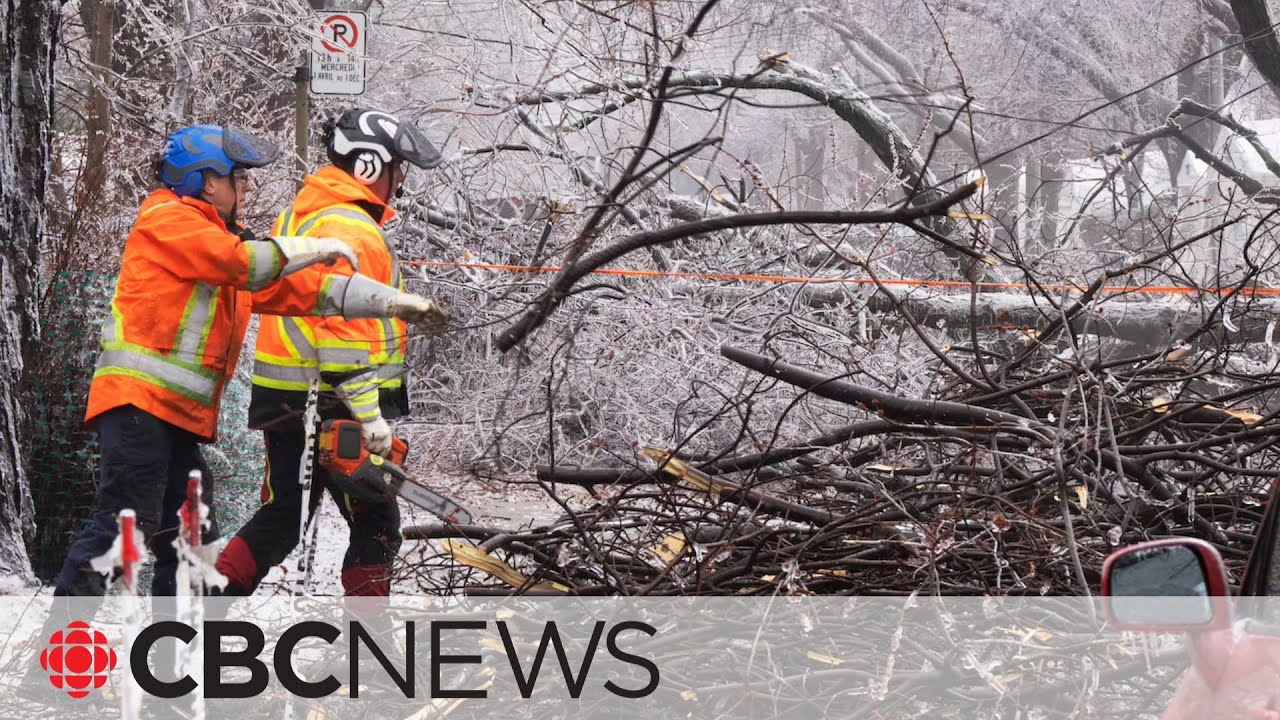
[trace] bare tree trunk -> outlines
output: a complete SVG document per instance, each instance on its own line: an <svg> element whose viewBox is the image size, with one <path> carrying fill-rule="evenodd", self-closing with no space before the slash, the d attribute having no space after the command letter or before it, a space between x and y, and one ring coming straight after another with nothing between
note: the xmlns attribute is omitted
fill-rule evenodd
<svg viewBox="0 0 1280 720"><path fill-rule="evenodd" d="M1263 77L1269 81L1273 92L1280 96L1280 40L1277 36L1273 22L1270 16L1266 0L1231 0L1231 7L1239 26L1240 33L1246 39L1245 50Z"/></svg>
<svg viewBox="0 0 1280 720"><path fill-rule="evenodd" d="M114 60L113 45L115 26L116 6L114 0L85 0L80 7L82 23L90 31L90 57L98 75L90 85L87 117L85 162L82 180L83 197L96 199L106 182L106 156L112 132L111 119L111 106L108 94Z"/></svg>
<svg viewBox="0 0 1280 720"><path fill-rule="evenodd" d="M192 76L194 72L191 41L185 38L190 34L195 18L196 8L193 0L174 0L173 6L175 17L173 22L183 38L174 49L174 87L170 102L170 115L176 124L184 124L189 112L191 85Z"/></svg>
<svg viewBox="0 0 1280 720"><path fill-rule="evenodd" d="M1054 246L1058 239L1057 216L1060 210L1059 203L1062 176L1054 158L1044 157L1035 157L1028 160L1028 174L1026 185L1028 210L1034 209L1039 219L1039 233L1031 233L1023 240L1026 244L1024 250L1032 257L1039 256Z"/></svg>
<svg viewBox="0 0 1280 720"><path fill-rule="evenodd" d="M89 253L82 252L86 244L82 236L91 232L92 220L101 217L108 187L114 184L108 171L109 151L113 134L112 109L114 77L123 75L122 69L115 66L118 59L113 47L113 38L118 28L118 6L115 0L83 0L79 7L79 15L88 37L88 63L90 68L84 110L84 142L79 171L70 190L69 214L52 225L55 240L46 246L46 269L55 272L71 269L83 270L90 261ZM60 219L51 213L46 219ZM41 358L35 358L37 365L45 361Z"/></svg>
<svg viewBox="0 0 1280 720"><path fill-rule="evenodd" d="M1167 138L1163 138L1156 141L1156 146L1165 158L1170 186L1176 190L1178 186L1178 179L1187 151L1185 146L1175 140Z"/></svg>
<svg viewBox="0 0 1280 720"><path fill-rule="evenodd" d="M24 355L38 338L37 286L39 262L38 246L43 226L43 205L51 142L54 44L58 33L59 7L53 0L15 0L0 7L0 67L4 68L5 89L0 95L0 173L0 236L8 239L0 245L0 574L27 580L32 576L24 540L35 528L28 483L23 466L23 446L27 435L21 395Z"/></svg>
<svg viewBox="0 0 1280 720"><path fill-rule="evenodd" d="M1218 108L1222 99L1214 97L1214 65L1212 59L1201 64L1195 65L1181 72L1177 77L1178 98L1192 98L1212 108ZM1189 63L1212 51L1213 43L1207 36L1207 32L1203 30L1189 38L1183 51L1180 62ZM1212 150L1216 150L1214 141L1221 129L1217 124L1207 122L1187 123L1184 131L1196 141Z"/></svg>
<svg viewBox="0 0 1280 720"><path fill-rule="evenodd" d="M824 179L826 167L826 154L829 129L825 126L817 126L797 131L794 144L799 171L803 178L800 183L803 199L800 209L811 210L820 210L825 208L826 193Z"/></svg>
<svg viewBox="0 0 1280 720"><path fill-rule="evenodd" d="M1018 211L1017 157L988 165L984 169L988 177L986 211L998 217L1014 217ZM998 247L1011 247L1017 243L1016 228L1002 223L996 223L993 228L993 243Z"/></svg>
<svg viewBox="0 0 1280 720"><path fill-rule="evenodd" d="M1212 57L1207 64L1209 77L1208 106L1216 108L1223 106L1226 96L1226 81L1223 60L1221 51L1223 43L1219 37L1209 36L1205 48L1205 53L1213 53Z"/></svg>

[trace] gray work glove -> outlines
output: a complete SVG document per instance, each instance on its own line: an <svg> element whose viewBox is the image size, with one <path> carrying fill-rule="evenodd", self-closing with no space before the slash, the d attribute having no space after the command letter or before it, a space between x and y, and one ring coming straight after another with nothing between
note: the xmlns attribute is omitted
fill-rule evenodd
<svg viewBox="0 0 1280 720"><path fill-rule="evenodd" d="M358 270L358 258L354 249L349 245L340 239L328 237L282 236L272 236L267 238L274 243L284 257L284 266L278 277L284 277L316 263L331 263L339 258L345 259L354 270Z"/></svg>
<svg viewBox="0 0 1280 720"><path fill-rule="evenodd" d="M401 291L396 296L391 307L391 314L415 326L427 335L434 335L442 333L446 330L450 317L449 312L432 300L415 294Z"/></svg>
<svg viewBox="0 0 1280 720"><path fill-rule="evenodd" d="M374 419L362 423L362 438L365 448L370 452L385 457L389 456L392 449L392 431L386 420L379 416Z"/></svg>
<svg viewBox="0 0 1280 720"><path fill-rule="evenodd" d="M449 319L449 313L435 302L418 295L397 290L358 273L345 279L345 286L342 291L340 305L342 314L346 319L396 317L416 326L428 335L439 334L446 329Z"/></svg>

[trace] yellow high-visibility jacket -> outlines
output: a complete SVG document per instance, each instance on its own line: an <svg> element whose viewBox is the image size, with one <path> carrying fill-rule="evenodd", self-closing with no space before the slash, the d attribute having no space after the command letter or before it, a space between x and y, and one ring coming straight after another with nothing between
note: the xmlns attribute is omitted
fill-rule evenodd
<svg viewBox="0 0 1280 720"><path fill-rule="evenodd" d="M407 342L406 324L398 319L301 318L263 315L257 338L249 423L251 427L263 427L284 416L303 409L311 380L319 377L325 416L346 415L332 399L335 389L343 393L353 406L350 413L358 420L399 417L409 411L403 360ZM357 254L361 273L397 289L402 288L401 272L393 250L382 235L381 228L395 213L367 187L331 164L306 177L304 184L292 206L279 216L272 234L338 238L350 244ZM290 278L311 274L351 274L351 268L343 262L335 267L317 265L303 270ZM297 282L323 284L317 280L299 277Z"/></svg>

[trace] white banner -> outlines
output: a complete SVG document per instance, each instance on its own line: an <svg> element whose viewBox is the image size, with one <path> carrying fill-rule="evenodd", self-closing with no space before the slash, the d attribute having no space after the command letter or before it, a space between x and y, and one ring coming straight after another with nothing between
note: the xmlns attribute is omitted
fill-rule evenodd
<svg viewBox="0 0 1280 720"><path fill-rule="evenodd" d="M126 685L141 689L143 716L233 718L319 717L456 718L462 717L755 718L817 718L1160 717L1178 692L1176 717L1260 717L1280 699L1280 638L1259 614L1280 609L1274 600L1253 607L1225 630L1189 634L1124 633L1108 628L1101 608L1081 598L552 598L469 601L421 597L395 597L392 603L312 597L205 600L197 622L192 611L112 597L98 609L92 600L0 597L0 718L30 717L42 708L55 708L59 717L121 718ZM1195 618L1205 607L1203 599L1149 598L1145 610L1152 619ZM127 640L125 619L132 613L145 616L133 642ZM1206 666L1216 673L1212 686L1202 679Z"/></svg>

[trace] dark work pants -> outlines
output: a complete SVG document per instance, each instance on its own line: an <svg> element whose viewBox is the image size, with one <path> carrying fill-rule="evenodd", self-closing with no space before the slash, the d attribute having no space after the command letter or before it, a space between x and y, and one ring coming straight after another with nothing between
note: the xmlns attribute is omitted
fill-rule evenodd
<svg viewBox="0 0 1280 720"><path fill-rule="evenodd" d="M107 552L118 534L118 513L124 509L132 509L155 560L152 594L162 596L176 595L177 553L173 543L177 536L178 513L186 497L188 473L195 468L202 472L202 499L210 508L210 526L204 530L202 543L216 542L219 534L213 511L213 479L201 455L197 437L133 406L123 406L104 413L96 421L101 449L99 483L90 519L72 545L56 582L55 595L103 595L105 588L104 576L90 568L90 560Z"/></svg>
<svg viewBox="0 0 1280 720"><path fill-rule="evenodd" d="M299 542L302 490L298 477L306 438L300 422L283 428L264 431L267 460L267 469L261 492L262 505L230 542L219 558L217 569L229 578L228 594L251 594L272 567L284 561ZM329 474L317 463L313 452L312 492L309 501L309 512L314 512L322 497L322 491L327 490L336 503L350 530L349 541L342 568L342 581L347 595L387 595L391 564L401 544L399 507L394 497L383 501L366 501L353 498L331 484Z"/></svg>

